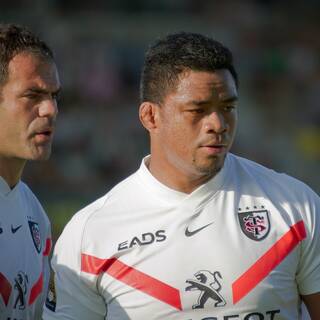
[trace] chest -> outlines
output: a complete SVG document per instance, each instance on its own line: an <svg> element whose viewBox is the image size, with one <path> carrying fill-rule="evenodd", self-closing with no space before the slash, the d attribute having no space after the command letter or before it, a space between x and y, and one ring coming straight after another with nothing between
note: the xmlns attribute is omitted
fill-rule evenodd
<svg viewBox="0 0 320 320"><path fill-rule="evenodd" d="M110 307L108 313L118 315L124 310L133 314L147 310L154 310L157 315L154 319L181 319L182 315L187 319L218 319L234 315L234 319L250 319L250 313L257 313L258 319L270 319L278 313L280 304L296 303L298 298L295 277L299 261L299 245L303 237L303 225L297 221L289 221L286 215L269 204L254 202L240 207L238 201L229 202L228 206L211 201L195 212L188 212L187 208L155 215L144 219L125 219L126 223L119 227L117 236L110 237L105 244L105 252L108 252L103 272L98 284L106 302ZM143 318L143 313L138 317Z"/></svg>
<svg viewBox="0 0 320 320"><path fill-rule="evenodd" d="M45 236L41 221L37 220L36 215L27 207L23 207L17 201L13 205L3 204L1 208L0 243L1 260L0 267L0 276L1 292L0 307L4 313L21 315L32 307L42 289L43 285L43 253L45 242Z"/></svg>

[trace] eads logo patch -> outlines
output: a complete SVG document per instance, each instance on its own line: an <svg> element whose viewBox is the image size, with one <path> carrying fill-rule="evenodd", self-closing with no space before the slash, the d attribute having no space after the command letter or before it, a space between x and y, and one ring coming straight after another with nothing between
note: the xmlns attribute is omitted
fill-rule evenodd
<svg viewBox="0 0 320 320"><path fill-rule="evenodd" d="M267 210L263 209L264 210L258 210L239 212L238 213L239 222L242 230L246 236L250 238L251 240L260 241L267 237L270 230L270 224L269 215Z"/></svg>

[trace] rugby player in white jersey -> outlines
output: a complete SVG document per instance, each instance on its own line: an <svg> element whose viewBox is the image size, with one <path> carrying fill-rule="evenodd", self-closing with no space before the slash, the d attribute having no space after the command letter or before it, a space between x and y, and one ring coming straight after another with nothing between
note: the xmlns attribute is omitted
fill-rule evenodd
<svg viewBox="0 0 320 320"><path fill-rule="evenodd" d="M29 160L44 160L49 158L57 111L57 104L56 97L60 87L58 74L51 49L41 40L24 27L10 24L0 26L0 255L0 320L36 320L41 318L49 280L49 268L48 257L51 245L51 234L49 221L42 207L32 192L21 180L25 164Z"/></svg>
<svg viewBox="0 0 320 320"><path fill-rule="evenodd" d="M177 33L159 40L147 50L141 83L140 121L150 134L151 155L144 158L138 171L116 186L107 194L76 214L66 227L56 245L52 262L55 273L54 282L46 303L44 319L101 320L153 320L158 319L173 320L286 320L301 319L301 299L305 302L313 320L320 319L320 242L319 197L304 184L286 175L277 173L250 161L233 155L229 151L233 141L237 122L238 106L237 76L230 51L218 42L198 34Z"/></svg>

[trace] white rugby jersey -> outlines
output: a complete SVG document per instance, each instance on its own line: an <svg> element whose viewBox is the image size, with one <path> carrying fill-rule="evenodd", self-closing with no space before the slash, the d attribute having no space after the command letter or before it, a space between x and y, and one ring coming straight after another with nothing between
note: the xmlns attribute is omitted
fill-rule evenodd
<svg viewBox="0 0 320 320"><path fill-rule="evenodd" d="M52 265L55 272L55 292L51 291L44 313L44 319L100 320L104 319L117 320L227 320L231 319L254 320L287 320L300 319L300 296L320 291L320 225L319 216L320 204L318 196L302 183L286 175L277 173L247 160L229 154L222 170L212 179L189 195L169 189L154 178L143 163L137 172L119 184L104 196L75 215L66 227L56 245Z"/></svg>
<svg viewBox="0 0 320 320"><path fill-rule="evenodd" d="M47 292L47 287L49 280L49 268L48 257L51 245L50 225L49 221L40 204L28 187L21 181L11 190L3 178L0 176L0 290L0 320L37 320L41 319L45 297Z"/></svg>

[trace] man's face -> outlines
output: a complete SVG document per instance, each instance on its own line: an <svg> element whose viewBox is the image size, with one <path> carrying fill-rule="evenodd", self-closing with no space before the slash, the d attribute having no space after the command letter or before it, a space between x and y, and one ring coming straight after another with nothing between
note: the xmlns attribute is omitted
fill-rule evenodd
<svg viewBox="0 0 320 320"><path fill-rule="evenodd" d="M46 60L30 53L22 52L13 57L8 66L8 80L0 89L0 156L10 158L14 158L28 160L46 160L50 155L56 117L58 112L56 99L60 86L58 73L55 65L52 61Z"/></svg>
<svg viewBox="0 0 320 320"><path fill-rule="evenodd" d="M168 93L159 109L159 125L153 140L157 144L154 148L162 162L160 167L169 169L177 174L197 179L203 177L212 177L222 168L226 155L230 148L234 138L237 121L237 91L234 79L227 68L213 72L193 71L187 71L182 74L177 86L173 91Z"/></svg>

